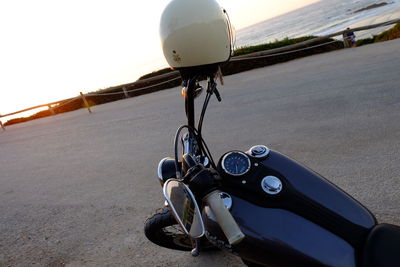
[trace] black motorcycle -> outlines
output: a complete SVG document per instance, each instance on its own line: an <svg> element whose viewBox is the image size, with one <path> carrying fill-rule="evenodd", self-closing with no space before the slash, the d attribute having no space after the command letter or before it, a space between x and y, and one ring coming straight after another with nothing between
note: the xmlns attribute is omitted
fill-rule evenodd
<svg viewBox="0 0 400 267"><path fill-rule="evenodd" d="M349 195L323 177L286 156L263 145L251 146L248 151L233 150L224 154L216 163L202 137L202 126L205 113L210 100L213 94L221 101L213 72L206 73L207 86L205 99L197 127L195 127L194 100L203 90L198 81L203 78L195 75L182 75L184 82L183 92L188 123L177 130L175 141L175 155L161 160L158 166L158 176L163 189L166 202L163 208L145 222L145 234L148 239L159 246L178 250L191 251L195 257L201 251L225 249L242 258L243 262L249 266L358 266L379 267L400 266L400 227L388 224L378 224L373 214ZM178 156L180 142L183 154Z"/></svg>

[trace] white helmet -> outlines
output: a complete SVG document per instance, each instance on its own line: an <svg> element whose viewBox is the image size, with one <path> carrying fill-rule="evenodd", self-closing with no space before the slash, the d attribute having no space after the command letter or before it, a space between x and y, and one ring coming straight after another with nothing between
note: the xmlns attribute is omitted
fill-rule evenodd
<svg viewBox="0 0 400 267"><path fill-rule="evenodd" d="M230 59L231 52L232 32L227 16L215 0L172 0L166 7L162 15L160 23L160 35L164 55L169 65L174 68L196 67L211 64L224 62Z"/></svg>

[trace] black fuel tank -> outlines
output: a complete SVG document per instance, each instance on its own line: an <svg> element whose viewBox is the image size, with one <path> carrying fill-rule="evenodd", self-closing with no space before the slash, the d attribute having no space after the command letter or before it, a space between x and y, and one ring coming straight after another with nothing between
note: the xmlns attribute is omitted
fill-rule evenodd
<svg viewBox="0 0 400 267"><path fill-rule="evenodd" d="M222 248L227 248L236 255L246 260L268 266L331 266L352 267L356 267L356 251L350 244L329 231L292 212L283 209L269 208L264 208L239 198L232 196L233 205L231 209L231 213L246 237L241 243L232 247L228 244L211 211L207 206L204 207L203 214L204 221L207 231L207 237L211 240L218 246Z"/></svg>
<svg viewBox="0 0 400 267"><path fill-rule="evenodd" d="M280 153L271 150L267 158L261 161L261 165L265 167L267 172L270 171L275 172L292 186L294 190L323 207L332 211L337 215L342 217L348 221L366 228L372 228L376 223L375 217L363 206L353 198L323 177L310 169L303 166L286 156Z"/></svg>
<svg viewBox="0 0 400 267"><path fill-rule="evenodd" d="M223 183L222 190L231 195L233 202L231 212L246 235L245 241L236 248L241 257L252 259L257 258L260 263L262 259L269 258L269 262L287 262L288 266L296 262L302 262L308 266L316 265L339 266L354 266L369 230L376 224L376 219L367 209L343 191L318 174L289 158L275 151L269 151L268 155L263 158L250 157L251 169L244 176L233 176L223 171L220 161L219 168ZM281 183L282 190L276 194L270 194L263 189L262 182L265 178L273 176ZM216 229L213 220L206 220L206 225L212 229ZM261 252L269 253L269 257L262 256L258 257ZM260 250L254 248L258 245Z"/></svg>

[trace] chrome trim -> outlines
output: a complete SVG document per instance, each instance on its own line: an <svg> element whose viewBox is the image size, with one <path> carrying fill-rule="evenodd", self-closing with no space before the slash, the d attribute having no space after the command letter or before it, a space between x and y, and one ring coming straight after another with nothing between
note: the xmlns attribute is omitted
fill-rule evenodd
<svg viewBox="0 0 400 267"><path fill-rule="evenodd" d="M203 162L203 166L208 166L210 162L209 161L208 157L205 157Z"/></svg>
<svg viewBox="0 0 400 267"><path fill-rule="evenodd" d="M229 210L231 209L233 203L232 198L228 193L224 192L220 192L219 194L226 208Z"/></svg>
<svg viewBox="0 0 400 267"><path fill-rule="evenodd" d="M196 151L197 144L195 139L192 137L190 137L189 133L186 133L181 139L183 151L183 154L189 154L195 157L194 152L195 151Z"/></svg>
<svg viewBox="0 0 400 267"><path fill-rule="evenodd" d="M245 174L249 171L251 167L251 163L249 157L244 153L240 151L232 151L225 154L221 161L221 165L224 171L228 174L234 176L241 176ZM246 158L248 162L248 167L243 173L239 174L233 174L228 171L225 167L225 160L227 157L228 156L232 154L240 154L246 157Z"/></svg>
<svg viewBox="0 0 400 267"><path fill-rule="evenodd" d="M164 182L162 174L162 169L163 163L167 160L171 158L168 157L163 158L160 162L159 162L157 171L158 173L158 177L161 184L163 187Z"/></svg>
<svg viewBox="0 0 400 267"><path fill-rule="evenodd" d="M201 164L206 167L207 167L210 162L209 161L208 157L205 156L203 159L203 161L201 160L201 156L199 155L197 156L196 157L196 162Z"/></svg>
<svg viewBox="0 0 400 267"><path fill-rule="evenodd" d="M190 154L190 146L189 135L185 135L182 139L183 153L184 154Z"/></svg>
<svg viewBox="0 0 400 267"><path fill-rule="evenodd" d="M193 238L198 238L202 237L205 233L205 227L203 219L198 205L196 201L196 199L189 187L178 179L171 178L166 181L163 187L163 193L164 197L168 203L176 220L180 225L185 234L190 235L180 218L176 215L177 213L174 207L171 202L170 198L168 198L167 187L168 183L172 181L176 181L183 185L189 195L190 195L194 202L195 208L194 206L195 211L194 216L198 215L197 216L200 224L203 230L201 235L197 236L190 236Z"/></svg>
<svg viewBox="0 0 400 267"><path fill-rule="evenodd" d="M274 176L267 176L262 179L261 184L262 189L268 194L273 195L275 195L281 192L283 186L281 180L278 178Z"/></svg>
<svg viewBox="0 0 400 267"><path fill-rule="evenodd" d="M246 153L251 156L257 158L263 158L267 156L270 152L269 148L267 146L263 145L254 145L256 146L252 146Z"/></svg>

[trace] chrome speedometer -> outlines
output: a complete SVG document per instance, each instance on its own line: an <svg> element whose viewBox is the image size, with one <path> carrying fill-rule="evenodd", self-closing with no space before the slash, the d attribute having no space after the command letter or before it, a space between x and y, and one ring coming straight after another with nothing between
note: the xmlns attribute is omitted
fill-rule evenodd
<svg viewBox="0 0 400 267"><path fill-rule="evenodd" d="M223 158L222 157L221 165L224 171L229 174L235 176L239 176L243 175L249 171L251 165L250 160L248 156L242 152L238 151L233 151L226 154L225 154Z"/></svg>

